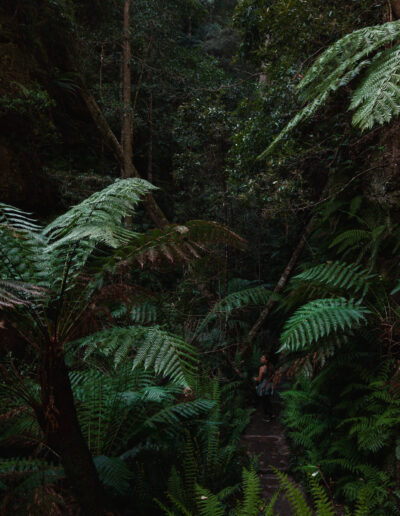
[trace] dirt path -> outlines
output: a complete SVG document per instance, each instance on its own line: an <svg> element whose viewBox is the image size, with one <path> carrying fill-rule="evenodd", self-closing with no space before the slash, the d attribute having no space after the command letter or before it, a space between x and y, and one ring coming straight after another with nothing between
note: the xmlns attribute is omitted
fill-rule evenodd
<svg viewBox="0 0 400 516"><path fill-rule="evenodd" d="M279 417L274 418L271 422L264 422L261 407L258 407L252 418L251 422L243 435L242 440L243 443L251 454L259 456L259 474L262 486L262 494L268 502L278 488L279 484L272 471L271 466L283 472L288 472L290 452ZM293 516L289 504L283 496L280 496L276 503L274 512L278 513L282 516Z"/></svg>

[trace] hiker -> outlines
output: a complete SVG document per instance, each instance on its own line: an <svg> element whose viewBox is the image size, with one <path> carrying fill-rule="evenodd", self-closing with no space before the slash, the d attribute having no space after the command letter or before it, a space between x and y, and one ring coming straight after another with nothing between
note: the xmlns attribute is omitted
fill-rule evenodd
<svg viewBox="0 0 400 516"><path fill-rule="evenodd" d="M263 421L270 422L273 417L272 406L273 384L271 380L272 367L270 363L269 363L265 354L263 354L260 359L262 365L260 367L258 376L253 379L258 382L256 389L257 395L262 398L262 403L264 415Z"/></svg>

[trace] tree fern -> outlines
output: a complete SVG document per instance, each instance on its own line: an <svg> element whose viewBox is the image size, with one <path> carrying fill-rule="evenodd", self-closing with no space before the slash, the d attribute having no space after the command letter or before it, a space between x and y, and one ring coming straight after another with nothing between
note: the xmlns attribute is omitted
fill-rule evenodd
<svg viewBox="0 0 400 516"><path fill-rule="evenodd" d="M370 129L376 124L381 125L390 121L393 116L397 116L400 112L400 46L397 45L378 54L369 66L366 76L353 95L349 109L356 110L353 120L353 124L363 129Z"/></svg>
<svg viewBox="0 0 400 516"><path fill-rule="evenodd" d="M205 318L197 329L196 334L202 331L202 330L216 315L223 314L226 319L229 317L233 310L245 307L251 305L265 305L267 302L274 294L263 286L257 286L248 288L229 294L220 301L216 303L210 312Z"/></svg>
<svg viewBox="0 0 400 516"><path fill-rule="evenodd" d="M356 110L353 120L353 124L365 129L388 121L399 112L400 95L398 86L399 76L399 49L397 45L383 52L376 52L381 48L398 39L400 35L400 21L396 21L365 28L353 32L340 39L319 56L298 86L301 100L310 101L290 122L260 157L264 157L296 126L302 121L312 116L327 100L331 93L348 84L365 69L365 77L354 93L350 107Z"/></svg>
<svg viewBox="0 0 400 516"><path fill-rule="evenodd" d="M133 236L131 241L117 252L115 256L110 260L110 264L117 264L122 260L137 262L143 267L147 263L154 264L160 262L186 262L198 258L208 251L208 245L222 244L241 249L246 248L246 241L224 225L209 221L199 220L193 220L181 225L174 224L163 228L157 228L145 234L138 234Z"/></svg>
<svg viewBox="0 0 400 516"><path fill-rule="evenodd" d="M121 494L127 493L130 487L130 481L133 476L125 462L119 458L115 457L108 457L104 455L94 457L94 463L99 474L99 478L106 486L111 488Z"/></svg>
<svg viewBox="0 0 400 516"><path fill-rule="evenodd" d="M347 300L343 298L338 298L334 299L321 299L310 302L298 309L289 319L286 323L281 338L281 350L288 350L292 351L301 350L307 348L320 339L340 330L343 331L355 328L361 324L366 322L366 315L370 314L369 310L353 300Z"/></svg>
<svg viewBox="0 0 400 516"><path fill-rule="evenodd" d="M350 291L356 293L361 291L363 298L368 290L369 285L369 281L373 276L366 271L361 269L361 265L349 264L341 262L336 262L332 263L325 263L311 268L297 275L293 279L294 282L306 283L312 286L322 286L331 289L336 289Z"/></svg>
<svg viewBox="0 0 400 516"><path fill-rule="evenodd" d="M176 382L188 387L193 383L193 379L196 372L196 350L181 338L170 334L157 328L152 328L147 330L144 342L139 349L133 363L133 369L142 364L145 368L152 367L157 374L162 374L169 377Z"/></svg>

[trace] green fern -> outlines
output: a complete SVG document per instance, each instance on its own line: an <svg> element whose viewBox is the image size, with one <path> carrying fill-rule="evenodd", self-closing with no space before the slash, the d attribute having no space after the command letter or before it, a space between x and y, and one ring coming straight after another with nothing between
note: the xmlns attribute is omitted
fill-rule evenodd
<svg viewBox="0 0 400 516"><path fill-rule="evenodd" d="M312 512L307 503L301 490L297 487L291 482L286 474L275 469L274 471L279 480L280 485L282 489L285 493L290 505L293 512L293 516L312 516Z"/></svg>
<svg viewBox="0 0 400 516"><path fill-rule="evenodd" d="M243 500L237 508L235 513L239 516L253 516L258 514L263 504L263 502L260 496L261 492L261 485L260 480L257 474L254 470L249 470L243 469L242 477L243 489Z"/></svg>
<svg viewBox="0 0 400 516"><path fill-rule="evenodd" d="M332 263L325 263L309 269L300 274L296 275L293 279L294 282L299 282L319 286L323 286L328 288L349 291L356 293L362 290L362 298L367 293L369 286L369 281L373 276L366 271L361 269L361 265L348 264L341 262L334 262Z"/></svg>
<svg viewBox="0 0 400 516"><path fill-rule="evenodd" d="M229 294L215 305L199 326L197 329L196 334L200 333L205 328L209 322L217 316L223 314L226 320L228 319L233 310L249 306L249 305L262 306L266 304L268 300L274 297L274 299L279 297L263 286L257 286L248 288Z"/></svg>
<svg viewBox="0 0 400 516"><path fill-rule="evenodd" d="M142 365L146 368L152 367L157 374L162 374L169 377L175 382L179 383L185 387L193 384L196 371L197 354L195 348L186 342L182 338L170 334L157 328L150 328L146 333L145 339L138 351L133 363L133 369Z"/></svg>
<svg viewBox="0 0 400 516"><path fill-rule="evenodd" d="M118 493L123 494L128 492L130 487L130 480L134 477L125 462L119 458L115 457L108 457L104 455L100 455L93 459L100 479L104 485L113 489Z"/></svg>
<svg viewBox="0 0 400 516"><path fill-rule="evenodd" d="M196 486L197 503L199 510L199 516L225 516L225 509L223 505L218 498L218 496L213 494L208 490L197 485Z"/></svg>
<svg viewBox="0 0 400 516"><path fill-rule="evenodd" d="M399 48L396 46L384 52L377 51L399 38L400 34L400 21L395 21L371 27L367 27L353 32L340 39L319 56L298 86L301 100L310 101L289 123L267 149L261 154L260 158L264 157L295 127L304 120L311 117L328 99L331 93L348 84L366 68L364 80L354 93L350 107L356 110L352 123L364 129L390 121L399 111L400 92L398 87L399 75Z"/></svg>
<svg viewBox="0 0 400 516"><path fill-rule="evenodd" d="M327 336L340 330L343 331L354 328L366 322L366 317L370 312L369 310L353 300L347 300L343 298L338 298L334 299L321 299L310 302L298 309L293 316L291 316L284 326L284 330L281 336L281 346L280 350L285 350L294 351L306 349L322 338Z"/></svg>
<svg viewBox="0 0 400 516"><path fill-rule="evenodd" d="M400 46L397 45L378 54L369 66L367 74L360 85L354 93L349 109L356 110L353 120L353 124L359 127L363 130L370 129L376 124L381 125L390 121L393 116L397 116L400 112Z"/></svg>

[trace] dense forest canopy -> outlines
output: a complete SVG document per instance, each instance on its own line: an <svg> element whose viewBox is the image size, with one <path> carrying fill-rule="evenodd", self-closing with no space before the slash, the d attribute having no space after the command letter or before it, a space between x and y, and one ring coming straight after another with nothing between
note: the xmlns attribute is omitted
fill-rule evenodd
<svg viewBox="0 0 400 516"><path fill-rule="evenodd" d="M400 32L399 0L168 0L1 0L0 15L0 514L297 515L392 516L400 513ZM257 449L268 454L266 436L273 428L290 446L289 470L263 466L259 456L250 453L243 433L255 422L262 425ZM261 420L254 380L269 387L261 394L264 410L279 413L280 423ZM264 473L274 474L280 490L268 495Z"/></svg>

